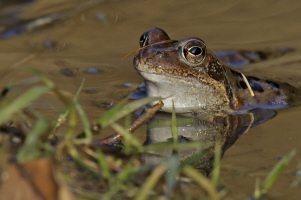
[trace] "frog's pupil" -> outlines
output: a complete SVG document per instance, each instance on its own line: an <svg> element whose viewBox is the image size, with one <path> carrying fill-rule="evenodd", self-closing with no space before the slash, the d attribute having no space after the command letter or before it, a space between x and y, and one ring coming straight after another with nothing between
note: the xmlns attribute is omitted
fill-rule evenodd
<svg viewBox="0 0 301 200"><path fill-rule="evenodd" d="M201 54L202 50L202 49L198 47L194 47L190 49L189 48L189 52L194 55L198 55Z"/></svg>

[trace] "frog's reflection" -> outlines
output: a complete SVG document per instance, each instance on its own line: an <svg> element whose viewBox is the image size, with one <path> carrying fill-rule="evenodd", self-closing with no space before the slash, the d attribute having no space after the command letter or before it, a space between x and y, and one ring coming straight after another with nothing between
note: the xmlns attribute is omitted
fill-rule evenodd
<svg viewBox="0 0 301 200"><path fill-rule="evenodd" d="M200 146L196 148L181 148L176 152L179 159L181 162L189 160L190 164L199 171L205 174L210 173L213 166L215 142L219 142L221 146L221 151L222 155L229 147L233 145L240 136L248 131L250 127L253 127L274 117L276 112L272 110L255 109L249 112L250 113L232 115L218 116L207 115L195 117L191 117L177 116L178 137L179 143L196 142L200 142ZM172 133L170 125L171 114L165 113L157 113L151 121L149 122L147 132L147 138L144 145L148 145L162 143L168 143L172 142ZM149 154L145 154L142 158L143 161L148 164L156 164L165 161L174 153L172 149L150 151Z"/></svg>

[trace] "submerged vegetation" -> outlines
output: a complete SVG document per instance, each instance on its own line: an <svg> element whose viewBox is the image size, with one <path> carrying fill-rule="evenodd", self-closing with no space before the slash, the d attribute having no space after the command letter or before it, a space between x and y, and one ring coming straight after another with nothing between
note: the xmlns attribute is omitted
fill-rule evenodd
<svg viewBox="0 0 301 200"><path fill-rule="evenodd" d="M155 100L160 100L155 98L145 98L130 102L126 99L115 106L97 120L95 124L89 122L87 115L78 102L78 97L82 88L83 83L73 99L65 96L55 84L38 71L30 69L35 76L31 80L34 84L20 96L11 91L12 86L3 89L1 96L0 115L1 132L0 137L0 147L1 159L0 168L2 175L1 194L3 199L9 199L14 195L22 194L25 200L33 197L22 190L30 190L36 198L52 199L56 198L63 199L187 199L222 199L227 193L227 187L222 184L220 173L221 145L219 141L211 142L195 142L179 143L177 127L181 120L177 120L174 112L171 117L169 122L172 133L172 139L169 143L144 145L132 132L137 128L130 123L132 112ZM52 92L65 105L60 115L53 119L47 119L30 104L47 92ZM179 159L178 150L193 148L208 148L213 145L213 172L208 176L202 173L191 165L196 160L200 160L209 155L207 150L186 159ZM282 172L296 152L292 151L280 161L268 175L263 184L257 184L253 199L262 199ZM158 163L144 163L141 158L143 155L158 156L155 150L172 150L171 156L163 159ZM16 191L2 193L7 188L4 184L9 184L9 179L15 176L16 181L24 180L25 184ZM105 127L110 127L116 131L114 137L109 140L95 140L93 135L99 135ZM116 122L124 118L124 126ZM3 178L5 173L10 175L8 179Z"/></svg>

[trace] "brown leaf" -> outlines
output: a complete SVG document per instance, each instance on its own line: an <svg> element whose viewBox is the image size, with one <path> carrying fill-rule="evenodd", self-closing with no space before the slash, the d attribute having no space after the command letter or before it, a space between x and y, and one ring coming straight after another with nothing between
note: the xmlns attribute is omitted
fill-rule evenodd
<svg viewBox="0 0 301 200"><path fill-rule="evenodd" d="M43 159L39 160L35 160L29 161L23 164L13 164L9 166L7 170L2 173L2 181L0 191L0 199L21 200L25 199L38 200L53 200L57 199L58 189L57 183L54 179L52 171L52 164L50 159Z"/></svg>

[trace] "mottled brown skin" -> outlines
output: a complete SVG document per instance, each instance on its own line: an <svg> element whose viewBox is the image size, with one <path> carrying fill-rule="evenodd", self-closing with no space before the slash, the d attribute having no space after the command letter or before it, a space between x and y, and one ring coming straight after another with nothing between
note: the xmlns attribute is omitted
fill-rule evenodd
<svg viewBox="0 0 301 200"><path fill-rule="evenodd" d="M229 113L258 108L262 108L277 109L287 107L294 98L299 98L297 90L289 84L283 83L277 83L272 81L259 79L255 77L245 76L248 81L245 80L241 72L223 63L210 51L206 48L205 44L201 39L194 37L187 38L177 41L171 40L165 32L158 28L153 28L142 35L140 39L140 46L145 48L141 49L134 59L134 65L137 71L143 76L149 96L160 96L167 99L162 101L166 104L161 110L171 112L171 101L175 102L176 109L182 112L221 111ZM254 94L254 97L248 87L248 83ZM163 44L154 44L163 41L167 42Z"/></svg>

